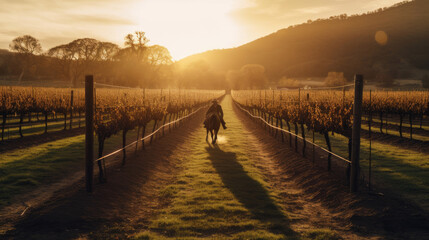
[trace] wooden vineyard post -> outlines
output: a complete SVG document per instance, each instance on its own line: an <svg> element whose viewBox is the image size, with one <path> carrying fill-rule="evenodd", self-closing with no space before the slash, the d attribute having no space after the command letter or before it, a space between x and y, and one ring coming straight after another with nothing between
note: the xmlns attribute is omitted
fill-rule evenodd
<svg viewBox="0 0 429 240"><path fill-rule="evenodd" d="M78 106L78 120L79 118L78 123L78 128L82 127L81 126L81 113L79 108ZM80 102L79 94L79 90L77 93L77 103L79 107Z"/></svg>
<svg viewBox="0 0 429 240"><path fill-rule="evenodd" d="M75 91L71 90L70 106L70 129L72 129L73 115L73 98L74 92Z"/></svg>
<svg viewBox="0 0 429 240"><path fill-rule="evenodd" d="M312 148L312 155L313 165L315 162L315 133L314 128L313 126L312 137L312 143L313 141Z"/></svg>
<svg viewBox="0 0 429 240"><path fill-rule="evenodd" d="M362 110L363 88L363 75L355 75L355 92L353 108L353 118L352 141L352 152L351 163L350 186L350 192L354 192L358 191L359 179L359 170L360 166L359 162L360 148L360 138L361 124Z"/></svg>
<svg viewBox="0 0 429 240"><path fill-rule="evenodd" d="M86 132L85 139L85 170L86 188L87 192L93 192L93 155L94 151L93 144L94 141L93 130L94 96L93 91L94 89L93 76L88 74L85 78L85 119L86 117L85 128Z"/></svg>
<svg viewBox="0 0 429 240"><path fill-rule="evenodd" d="M345 87L343 86L342 92L343 90L342 103L343 108L345 104Z"/></svg>
<svg viewBox="0 0 429 240"><path fill-rule="evenodd" d="M369 95L369 123L368 121L369 129L369 162L368 185L369 191L371 191L371 184L372 160L372 135L371 131L372 113L372 100L371 98L372 90L370 90Z"/></svg>

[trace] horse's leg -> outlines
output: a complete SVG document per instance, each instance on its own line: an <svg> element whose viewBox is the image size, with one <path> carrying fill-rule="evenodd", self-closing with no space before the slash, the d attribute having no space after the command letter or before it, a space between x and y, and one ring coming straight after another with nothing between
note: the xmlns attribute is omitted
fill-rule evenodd
<svg viewBox="0 0 429 240"><path fill-rule="evenodd" d="M219 129L215 129L214 131L215 133L215 137L213 141L213 144L215 144L217 140L218 130Z"/></svg>
<svg viewBox="0 0 429 240"><path fill-rule="evenodd" d="M213 142L213 130L210 130L212 142Z"/></svg>
<svg viewBox="0 0 429 240"><path fill-rule="evenodd" d="M206 132L206 141L208 141L208 135L209 131L207 127Z"/></svg>

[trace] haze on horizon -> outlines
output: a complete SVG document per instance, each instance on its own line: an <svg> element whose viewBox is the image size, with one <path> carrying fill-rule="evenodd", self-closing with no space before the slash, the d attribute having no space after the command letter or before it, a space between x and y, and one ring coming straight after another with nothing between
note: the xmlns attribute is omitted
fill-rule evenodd
<svg viewBox="0 0 429 240"><path fill-rule="evenodd" d="M64 44L78 38L90 37L123 45L125 35L137 31L144 31L152 44L163 45L169 49L175 61L189 55L213 49L228 48L238 46L286 27L304 22L310 19L324 18L345 13L351 15L390 6L403 0L363 0L359 1L337 0L233 0L122 0L105 0L101 1L75 0L40 0L36 1L26 0L16 0L12 1L0 0L2 8L0 10L0 48L8 49L10 43L15 37L26 34L32 35L41 41L42 47L46 50L57 45Z"/></svg>

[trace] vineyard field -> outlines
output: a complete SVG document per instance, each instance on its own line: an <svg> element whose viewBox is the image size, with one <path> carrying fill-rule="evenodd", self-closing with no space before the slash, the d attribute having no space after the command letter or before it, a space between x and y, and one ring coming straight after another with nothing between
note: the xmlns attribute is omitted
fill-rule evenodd
<svg viewBox="0 0 429 240"><path fill-rule="evenodd" d="M84 159L85 147L84 149L85 137L83 133L79 135L37 145L5 152L1 153L2 157L0 171L4 173L0 179L0 187L4 190L0 195L0 207L10 204L13 197L27 192L35 188L59 181L65 177L72 178L75 173L81 170ZM118 135L114 135L105 142L105 153L113 152L113 151L122 147L122 136ZM131 142L135 141L137 134L137 130L131 130L127 135L127 142ZM154 121L147 124L148 128L153 127ZM94 142L94 149L98 149L98 144ZM98 158L98 153L94 153L94 158ZM129 153L134 153L130 148ZM119 157L112 162L118 161ZM149 130L145 135L150 134Z"/></svg>
<svg viewBox="0 0 429 240"><path fill-rule="evenodd" d="M426 192L429 191L429 177L427 173L427 166L429 162L427 158L428 152L415 149L410 149L403 147L393 147L387 142L373 140L371 145L372 163L372 183L379 186L385 191L387 190L399 193L405 198L418 204L429 211L429 198ZM340 134L335 134L330 136L332 147L332 151L345 158L348 158L348 139ZM364 176L368 181L369 153L369 138L361 138L361 170ZM327 148L324 136L316 133L315 136L315 143L326 148ZM305 128L305 134L307 139L312 139L312 132ZM302 130L297 128L300 135ZM291 130L295 132L293 124Z"/></svg>
<svg viewBox="0 0 429 240"><path fill-rule="evenodd" d="M112 152L149 134L162 125L185 115L202 104L206 104L210 100L222 96L223 91L169 90L156 90L150 89L114 90L101 88L96 90L96 120L95 125L96 135L94 159ZM0 206L11 204L14 197L38 187L72 177L75 173L81 171L85 156L85 136L82 131L73 136L69 136L44 143L34 144L34 138L29 146L12 147L12 151L7 149L7 144L21 144L17 142L3 142L6 146L2 148L0 166L0 187L2 191L0 195ZM84 114L83 89L73 89L74 98L73 107L70 103L71 89L36 88L20 87L1 87L0 92L1 101L0 108L4 120L4 135L5 139L17 140L22 132L24 143L27 136L48 136L56 132L70 130L70 111L73 110L73 115L80 115L81 119L74 117L72 121L73 129L84 128L85 124ZM170 131L175 126L169 126L154 136L154 140ZM123 158L121 154L108 159L108 164L116 163ZM143 148L140 141L136 147L128 149L125 153L132 154L138 148ZM121 112L126 118L121 120L123 125L118 121ZM41 123L35 119L36 113L40 113ZM106 126L114 127L108 135L104 135L108 130ZM141 118L139 123L137 118L128 118L132 114ZM31 113L32 121L24 122ZM44 116L50 117L45 126ZM62 108L55 105L62 102ZM146 145L153 139L145 141ZM58 110L64 113L58 115ZM56 119L55 114L60 116Z"/></svg>
<svg viewBox="0 0 429 240"><path fill-rule="evenodd" d="M0 24L4 31L0 36L0 240L98 239L167 240L375 240L429 239L429 44L429 0L300 1L288 0L189 1L185 0L147 1L142 0L42 1L2 1Z"/></svg>
<svg viewBox="0 0 429 240"><path fill-rule="evenodd" d="M364 95L364 110L365 115L362 125L361 148L361 175L368 182L369 172L369 161L371 152L371 184L382 191L394 192L428 210L429 210L427 191L428 191L429 181L427 174L429 161L427 149L429 137L426 131L428 127L428 92L389 92L389 99L384 92L372 93L373 98L370 104L369 95L367 91ZM256 116L260 116L268 122L291 132L312 142L314 130L314 143L350 160L350 150L352 118L352 106L353 93L349 91L329 91L303 90L299 91L235 91L231 94L237 102ZM287 132L283 138L287 145L294 146L295 137L289 137ZM368 118L368 114L373 114L371 130L373 136L370 143ZM412 140L409 132L411 124L403 119L409 120L410 114L414 123L413 128ZM380 112L384 115L382 133L380 133ZM402 115L402 136L400 135L399 128L400 115ZM414 106L406 111L404 110L407 105ZM388 104L381 106L381 102L388 101ZM310 156L306 156L311 159L311 146L307 146L310 150ZM327 168L327 161L322 167ZM276 138L280 138L280 134L276 134ZM389 112L389 119L385 118ZM386 126L389 131L386 135ZM385 96L385 99L379 96Z"/></svg>

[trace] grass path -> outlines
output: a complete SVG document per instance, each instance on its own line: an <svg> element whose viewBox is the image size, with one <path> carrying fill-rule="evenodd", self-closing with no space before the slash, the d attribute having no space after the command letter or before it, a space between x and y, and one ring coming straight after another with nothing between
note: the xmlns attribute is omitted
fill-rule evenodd
<svg viewBox="0 0 429 240"><path fill-rule="evenodd" d="M137 239L193 239L197 238L222 239L337 239L337 234L331 230L312 228L303 230L292 227L292 223L300 220L301 216L297 213L284 208L284 199L281 194L268 180L263 167L260 163L263 156L253 141L249 140L250 134L244 127L233 110L231 98L228 94L222 102L228 129L226 130L221 129L218 138L218 144L213 146L205 141L205 130L200 130L192 132L187 143L177 154L181 159L183 167L175 182L169 185L160 192L163 196L171 197L172 201L166 209L160 210L157 217L149 224L148 229L134 236Z"/></svg>

